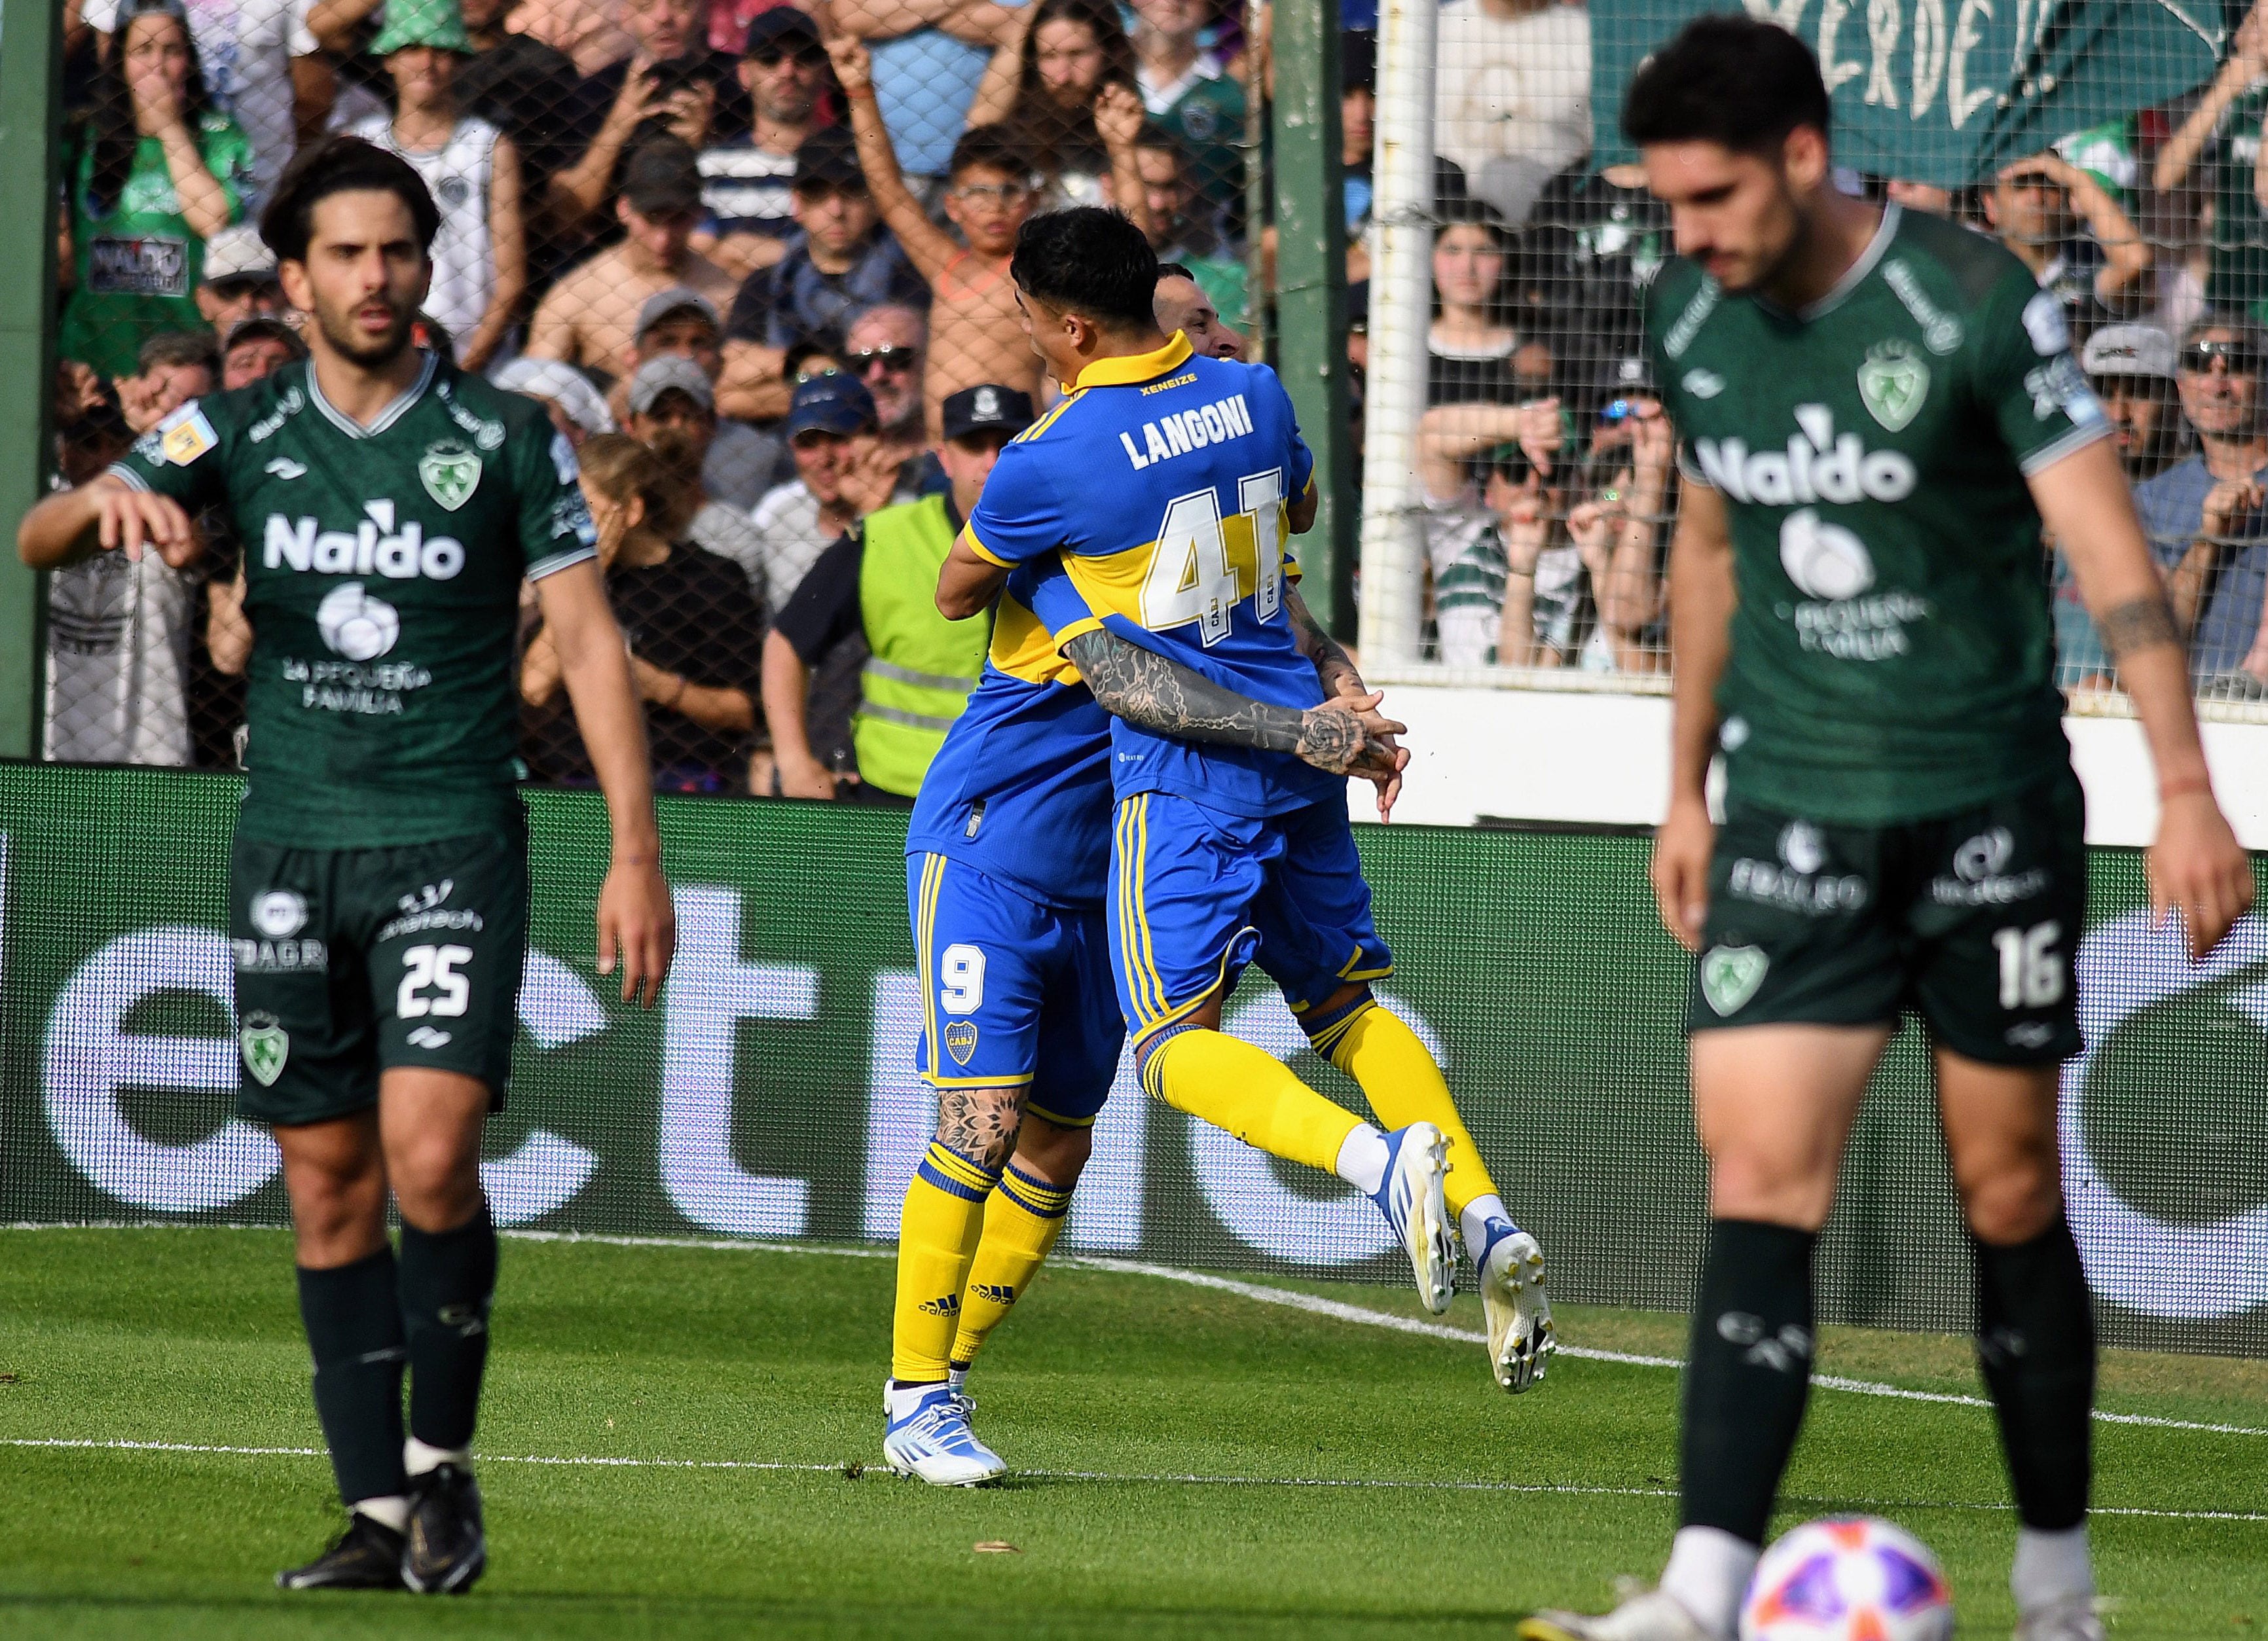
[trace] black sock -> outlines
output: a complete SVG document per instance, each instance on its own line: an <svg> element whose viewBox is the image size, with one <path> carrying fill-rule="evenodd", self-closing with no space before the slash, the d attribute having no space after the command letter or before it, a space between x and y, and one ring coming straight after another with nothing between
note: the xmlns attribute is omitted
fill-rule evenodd
<svg viewBox="0 0 2268 1641"><path fill-rule="evenodd" d="M2096 1340L2091 1294L2068 1223L2059 1216L2050 1228L2028 1242L2006 1247L1976 1242L1977 1349L1980 1369L1995 1408L2020 1520L2027 1528L2065 1531L2083 1521L2088 1500Z"/></svg>
<svg viewBox="0 0 2268 1641"><path fill-rule="evenodd" d="M404 1223L401 1233L401 1318L406 1333L411 1372L409 1430L419 1441L439 1448L463 1448L472 1440L489 1341L488 1323L497 1271L497 1240L485 1201L470 1221L451 1231L430 1234Z"/></svg>
<svg viewBox="0 0 2268 1641"><path fill-rule="evenodd" d="M1816 1234L1765 1222L1714 1220L1685 1377L1681 1454L1682 1525L1715 1527L1756 1545L1764 1541L1776 1490L1796 1439L1807 1401L1813 1352L1812 1264Z"/></svg>
<svg viewBox="0 0 2268 1641"><path fill-rule="evenodd" d="M385 1248L344 1267L297 1270L301 1314L314 1363L313 1395L343 1502L404 1493L401 1382L406 1356L393 1250Z"/></svg>

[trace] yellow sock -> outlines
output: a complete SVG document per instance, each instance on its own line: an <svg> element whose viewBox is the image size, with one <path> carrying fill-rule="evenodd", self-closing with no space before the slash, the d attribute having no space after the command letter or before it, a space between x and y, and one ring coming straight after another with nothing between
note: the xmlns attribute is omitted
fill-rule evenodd
<svg viewBox="0 0 2268 1641"><path fill-rule="evenodd" d="M1028 1288L1060 1234L1071 1197L1071 1188L1055 1186L1020 1169L1012 1160L986 1204L982 1232L961 1301L958 1332L952 1349L951 1365L964 1368L975 1359L990 1334Z"/></svg>
<svg viewBox="0 0 2268 1641"><path fill-rule="evenodd" d="M1455 1107L1443 1077L1422 1041L1404 1022L1373 1001L1366 1001L1348 1016L1317 1033L1314 1046L1359 1084L1382 1124L1391 1130L1421 1120L1435 1123L1447 1141L1448 1174L1445 1191L1448 1207L1455 1214L1474 1200L1496 1195L1497 1189Z"/></svg>
<svg viewBox="0 0 2268 1641"><path fill-rule="evenodd" d="M943 1381L947 1376L947 1356L958 1322L962 1293L984 1222L986 1201L998 1177L933 1141L908 1188L902 1215L892 1356L892 1378L903 1382Z"/></svg>
<svg viewBox="0 0 2268 1641"><path fill-rule="evenodd" d="M1150 1056L1143 1076L1146 1090L1167 1104L1200 1118L1264 1152L1332 1173L1347 1137L1362 1123L1352 1114L1308 1087L1269 1052L1216 1030L1197 1028L1174 1034Z"/></svg>

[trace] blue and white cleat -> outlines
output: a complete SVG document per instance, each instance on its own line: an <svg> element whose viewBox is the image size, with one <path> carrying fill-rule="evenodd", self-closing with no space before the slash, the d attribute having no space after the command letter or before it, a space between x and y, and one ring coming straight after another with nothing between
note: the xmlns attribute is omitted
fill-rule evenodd
<svg viewBox="0 0 2268 1641"><path fill-rule="evenodd" d="M1499 1386L1509 1393L1518 1394L1545 1378L1547 1358L1556 1352L1556 1338L1544 1284L1543 1259L1535 1239L1506 1219L1489 1221L1484 1246L1474 1251L1475 1269L1485 1314L1491 1368Z"/></svg>
<svg viewBox="0 0 2268 1641"><path fill-rule="evenodd" d="M1371 1197L1386 1217L1410 1260L1422 1303L1429 1313L1438 1315L1448 1310L1454 1290L1455 1247L1445 1199L1446 1141L1436 1125L1420 1121L1384 1135L1389 1158L1381 1189Z"/></svg>
<svg viewBox="0 0 2268 1641"><path fill-rule="evenodd" d="M896 1474L940 1486L976 1487L997 1481L1008 1471L1004 1461L976 1438L968 1420L973 1403L947 1383L886 1387L888 1423L884 1442L885 1459Z"/></svg>

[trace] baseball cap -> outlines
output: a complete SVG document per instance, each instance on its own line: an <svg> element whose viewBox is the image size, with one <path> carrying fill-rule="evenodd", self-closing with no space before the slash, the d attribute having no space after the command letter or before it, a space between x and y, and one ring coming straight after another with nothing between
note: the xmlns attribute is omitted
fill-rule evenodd
<svg viewBox="0 0 2268 1641"><path fill-rule="evenodd" d="M2175 378L2175 343L2169 334L2155 327L2139 323L2122 323L2104 327L2089 336L2082 350L2081 366L2088 376L2135 376L2171 379Z"/></svg>
<svg viewBox="0 0 2268 1641"><path fill-rule="evenodd" d="M665 354L644 362L632 376L628 394L629 408L636 415L648 415L664 393L679 392L689 396L703 410L714 410L714 391L705 373L691 360L677 354Z"/></svg>
<svg viewBox="0 0 2268 1641"><path fill-rule="evenodd" d="M648 332L661 321L681 313L691 312L706 320L712 328L722 330L718 310L706 297L687 286L676 285L666 289L648 298L640 308L634 334L634 342L642 342Z"/></svg>
<svg viewBox="0 0 2268 1641"><path fill-rule="evenodd" d="M749 24L742 56L754 56L769 48L803 46L819 48L821 43L818 28L810 16L792 4L779 4L757 15Z"/></svg>
<svg viewBox="0 0 2268 1641"><path fill-rule="evenodd" d="M866 188L866 182L858 161L854 140L850 131L843 126L826 127L810 136L798 148L792 187L799 190L813 185Z"/></svg>
<svg viewBox="0 0 2268 1641"><path fill-rule="evenodd" d="M1368 31L1349 30L1341 35L1342 85L1344 92L1363 89L1376 90L1376 33Z"/></svg>
<svg viewBox="0 0 2268 1641"><path fill-rule="evenodd" d="M620 193L634 210L648 217L689 212L700 208L703 188L695 151L681 140L670 136L650 139L634 151L627 165Z"/></svg>
<svg viewBox="0 0 2268 1641"><path fill-rule="evenodd" d="M205 241L202 278L206 284L240 280L267 283L276 279L278 260L250 224L239 224L223 229Z"/></svg>
<svg viewBox="0 0 2268 1641"><path fill-rule="evenodd" d="M1641 354L1614 357L1602 368L1598 385L1608 399L1612 400L1633 394L1654 397L1658 393L1648 362Z"/></svg>
<svg viewBox="0 0 2268 1641"><path fill-rule="evenodd" d="M534 359L523 357L496 369L490 380L499 389L556 402L570 419L588 434L617 431L609 410L587 378L563 361Z"/></svg>
<svg viewBox="0 0 2268 1641"><path fill-rule="evenodd" d="M1016 435L1028 428L1035 418L1031 396L1019 390L994 384L984 384L958 391L944 399L941 410L943 437L952 440L975 432L997 430Z"/></svg>
<svg viewBox="0 0 2268 1641"><path fill-rule="evenodd" d="M385 26L369 48L372 55L381 58L407 47L423 46L461 54L471 54L472 46L462 20L460 0L387 0Z"/></svg>
<svg viewBox="0 0 2268 1641"><path fill-rule="evenodd" d="M286 343L294 358L305 358L307 355L306 346L289 324L279 317L269 315L255 315L238 321L227 331L223 345L223 354L241 342L267 337L275 338Z"/></svg>
<svg viewBox="0 0 2268 1641"><path fill-rule="evenodd" d="M875 425L878 413L871 393L853 377L838 373L806 380L797 386L784 425L784 436L792 442L803 432L819 430L847 437Z"/></svg>

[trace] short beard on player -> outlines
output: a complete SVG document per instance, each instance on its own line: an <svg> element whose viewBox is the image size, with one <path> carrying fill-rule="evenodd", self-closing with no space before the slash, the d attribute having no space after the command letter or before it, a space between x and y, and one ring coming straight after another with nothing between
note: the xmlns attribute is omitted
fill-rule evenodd
<svg viewBox="0 0 2268 1641"><path fill-rule="evenodd" d="M347 362L361 369L376 371L394 363L410 344L416 313L415 305L405 305L384 295L359 299L350 309L339 311L318 298L313 317L328 346ZM393 319L383 342L369 343L358 340L352 324L353 313L372 300L385 301Z"/></svg>

